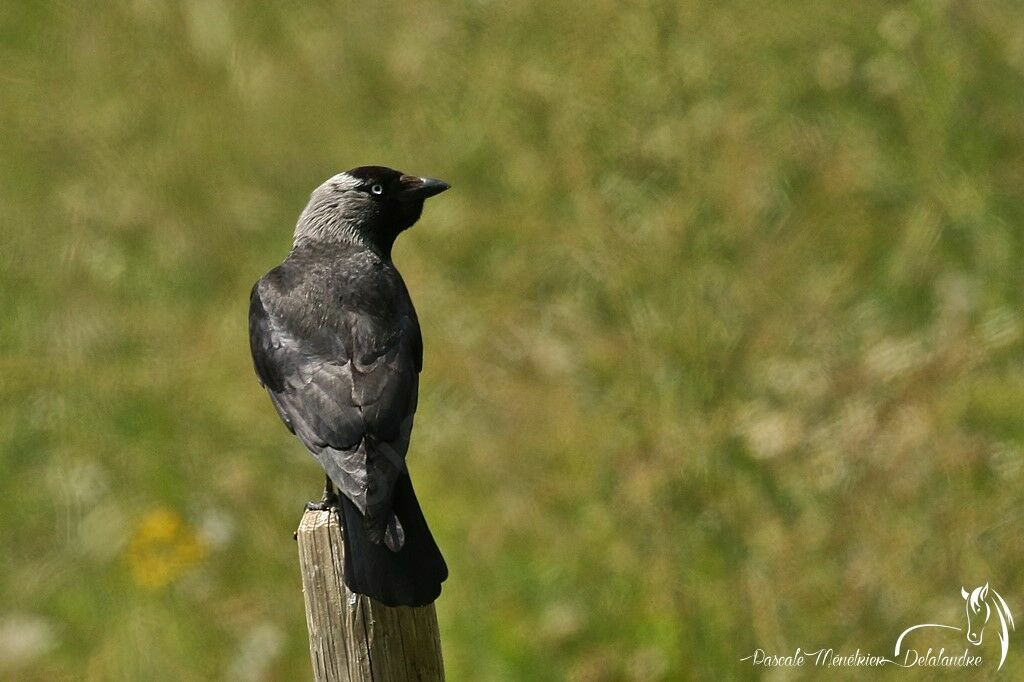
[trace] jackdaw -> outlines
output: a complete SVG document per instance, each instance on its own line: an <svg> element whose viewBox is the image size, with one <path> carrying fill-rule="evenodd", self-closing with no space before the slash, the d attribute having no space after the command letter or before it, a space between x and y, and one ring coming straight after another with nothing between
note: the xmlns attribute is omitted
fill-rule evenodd
<svg viewBox="0 0 1024 682"><path fill-rule="evenodd" d="M422 514L405 463L415 413L423 352L420 328L408 291L390 256L395 238L419 219L426 199L450 188L443 180L407 175L386 167L366 166L339 173L317 187L297 222L292 250L284 262L263 276L252 289L249 316L250 345L256 373L283 422L302 442L326 472L325 498L309 508L337 509L345 540L345 581L350 589L390 606L419 606L434 602L449 571Z"/></svg>

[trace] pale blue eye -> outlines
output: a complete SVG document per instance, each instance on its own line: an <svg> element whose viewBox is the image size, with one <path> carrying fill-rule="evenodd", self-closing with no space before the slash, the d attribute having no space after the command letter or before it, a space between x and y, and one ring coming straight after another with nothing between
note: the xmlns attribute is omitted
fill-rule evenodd
<svg viewBox="0 0 1024 682"><path fill-rule="evenodd" d="M381 195L383 192L383 186L380 184L374 184L370 190L373 194L377 195Z"/></svg>

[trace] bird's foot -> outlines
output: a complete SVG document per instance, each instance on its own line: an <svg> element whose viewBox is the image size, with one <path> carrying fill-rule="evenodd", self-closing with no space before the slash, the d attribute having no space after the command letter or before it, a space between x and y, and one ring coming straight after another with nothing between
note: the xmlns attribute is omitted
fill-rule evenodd
<svg viewBox="0 0 1024 682"><path fill-rule="evenodd" d="M325 497L325 498L318 502L307 502L304 507L306 511L334 511L338 510L340 506L340 502L336 495L330 498Z"/></svg>
<svg viewBox="0 0 1024 682"><path fill-rule="evenodd" d="M305 505L305 511L334 511L340 514L340 510L341 502L335 487L332 482L329 476L325 476L325 486L322 499L318 502L307 502Z"/></svg>

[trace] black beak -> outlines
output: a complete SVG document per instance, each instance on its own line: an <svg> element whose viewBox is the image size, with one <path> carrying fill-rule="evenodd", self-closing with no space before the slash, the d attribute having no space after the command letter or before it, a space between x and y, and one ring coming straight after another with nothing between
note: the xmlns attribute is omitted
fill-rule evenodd
<svg viewBox="0 0 1024 682"><path fill-rule="evenodd" d="M450 184L438 179L425 177L405 176L400 180L403 187L399 195L404 199L409 200L414 199L423 200L441 193L450 188Z"/></svg>

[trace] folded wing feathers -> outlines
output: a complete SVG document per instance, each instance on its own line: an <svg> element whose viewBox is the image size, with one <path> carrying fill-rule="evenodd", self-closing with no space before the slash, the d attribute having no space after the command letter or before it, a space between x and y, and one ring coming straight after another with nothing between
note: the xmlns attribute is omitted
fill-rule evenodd
<svg viewBox="0 0 1024 682"><path fill-rule="evenodd" d="M347 353L339 341L323 339L321 333L312 345L321 353L330 348L331 359L306 349L267 313L256 295L251 310L254 348L259 343L263 352L256 369L283 421L304 443L339 488L365 516L368 536L395 551L404 544L404 530L391 512L391 497L397 477L403 472L416 403L419 362L415 342L404 323L376 343L371 321L364 317L354 321L352 340L367 349L361 353Z"/></svg>

